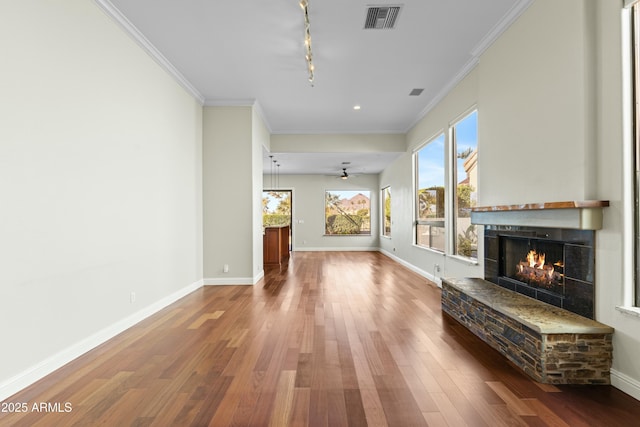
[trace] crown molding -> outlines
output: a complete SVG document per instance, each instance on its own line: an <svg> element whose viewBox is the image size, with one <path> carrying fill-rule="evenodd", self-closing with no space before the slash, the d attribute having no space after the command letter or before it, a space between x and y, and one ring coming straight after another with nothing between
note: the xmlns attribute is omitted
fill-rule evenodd
<svg viewBox="0 0 640 427"><path fill-rule="evenodd" d="M502 34L505 31L516 21L533 2L533 0L521 0L512 6L503 17L482 39L471 52L474 57L478 57L482 55L486 49L490 47Z"/></svg>
<svg viewBox="0 0 640 427"><path fill-rule="evenodd" d="M408 132L434 108L438 104L447 96L449 92L467 76L476 66L479 62L480 57L524 12L535 0L521 0L512 6L502 18L476 46L470 53L472 57L450 81L435 95L431 101L417 116L403 132Z"/></svg>
<svg viewBox="0 0 640 427"><path fill-rule="evenodd" d="M406 134L406 130L400 130L396 129L392 130L372 130L368 129L356 130L324 130L304 129L294 130L276 130L271 133L274 135L361 135L365 134L374 135L402 135Z"/></svg>
<svg viewBox="0 0 640 427"><path fill-rule="evenodd" d="M273 132L271 127L266 117L263 109L260 104L258 100L250 98L245 99L206 99L204 103L204 107L252 107L261 119L271 135Z"/></svg>
<svg viewBox="0 0 640 427"><path fill-rule="evenodd" d="M181 86L198 101L203 106L205 101L203 96L188 80L143 34L108 0L93 0L97 5L123 29L138 45L168 73L175 79L177 83Z"/></svg>
<svg viewBox="0 0 640 427"><path fill-rule="evenodd" d="M256 100L253 105L254 109L254 110L261 119L269 134L273 134L273 131L271 126L265 115L263 108L262 108L260 103Z"/></svg>
<svg viewBox="0 0 640 427"><path fill-rule="evenodd" d="M203 105L206 107L227 107L231 106L252 107L257 103L257 100L253 98L237 98L239 99L231 98L227 99L217 98L210 98L205 100Z"/></svg>

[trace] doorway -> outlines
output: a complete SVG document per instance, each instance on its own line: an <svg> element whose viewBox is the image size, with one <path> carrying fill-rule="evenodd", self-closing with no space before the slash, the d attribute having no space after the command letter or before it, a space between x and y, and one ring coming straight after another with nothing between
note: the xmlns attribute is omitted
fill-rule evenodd
<svg viewBox="0 0 640 427"><path fill-rule="evenodd" d="M289 228L289 251L292 251L292 236L293 232L292 223L292 209L293 203L292 196L292 190L272 190L264 189L262 199L262 209L263 227L283 226L288 224Z"/></svg>

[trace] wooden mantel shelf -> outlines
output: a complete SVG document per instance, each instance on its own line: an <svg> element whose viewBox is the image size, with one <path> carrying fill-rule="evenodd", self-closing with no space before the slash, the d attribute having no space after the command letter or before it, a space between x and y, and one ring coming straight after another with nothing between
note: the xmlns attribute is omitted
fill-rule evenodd
<svg viewBox="0 0 640 427"><path fill-rule="evenodd" d="M573 201L553 202L533 203L514 205L508 205L486 206L472 208L472 212L485 212L508 211L540 210L551 209L573 209L596 208L609 207L609 201L591 200L587 200L585 201Z"/></svg>
<svg viewBox="0 0 640 427"><path fill-rule="evenodd" d="M587 200L583 201L548 202L513 205L503 205L476 207L471 209L471 222L475 224L494 225L527 226L595 230L601 229L603 224L603 208L610 206L608 201Z"/></svg>

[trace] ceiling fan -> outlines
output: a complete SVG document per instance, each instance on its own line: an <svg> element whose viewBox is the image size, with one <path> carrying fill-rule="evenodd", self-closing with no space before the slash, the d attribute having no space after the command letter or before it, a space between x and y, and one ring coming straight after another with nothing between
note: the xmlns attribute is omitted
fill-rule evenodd
<svg viewBox="0 0 640 427"><path fill-rule="evenodd" d="M347 179L356 177L359 175L354 175L347 172L347 167L350 162L343 162L342 165L342 173L338 173L337 175L332 174L326 176L332 176L337 179L347 180Z"/></svg>

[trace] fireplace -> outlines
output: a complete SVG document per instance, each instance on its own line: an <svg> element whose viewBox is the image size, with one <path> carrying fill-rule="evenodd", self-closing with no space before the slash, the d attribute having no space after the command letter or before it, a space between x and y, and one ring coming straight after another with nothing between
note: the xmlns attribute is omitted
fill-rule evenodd
<svg viewBox="0 0 640 427"><path fill-rule="evenodd" d="M522 226L485 225L485 279L511 290L589 318L594 319L594 268L595 264L594 251L595 231L560 228L553 228Z"/></svg>
<svg viewBox="0 0 640 427"><path fill-rule="evenodd" d="M603 210L610 205L607 200L586 200L581 201L549 202L527 204L474 207L471 213L471 223L485 225L484 252L485 279L503 287L594 320L595 292L595 233L603 227Z"/></svg>

